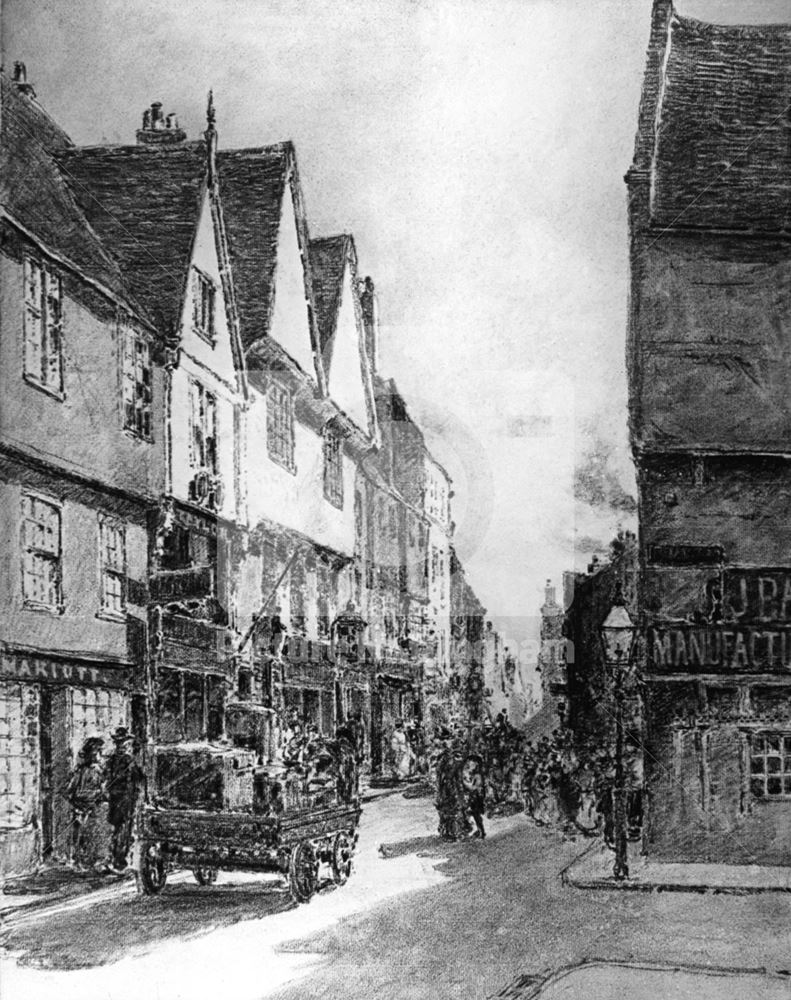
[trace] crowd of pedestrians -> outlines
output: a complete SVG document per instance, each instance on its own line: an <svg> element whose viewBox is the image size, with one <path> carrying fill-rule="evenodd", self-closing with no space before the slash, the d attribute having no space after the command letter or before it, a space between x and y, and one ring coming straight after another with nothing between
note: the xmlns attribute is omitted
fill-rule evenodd
<svg viewBox="0 0 791 1000"><path fill-rule="evenodd" d="M582 748L575 746L569 730L555 730L551 736L532 741L510 724L504 712L476 726L451 725L440 730L435 741L432 765L441 838L455 841L470 834L484 837L483 818L525 812L540 826L555 826L567 834L601 834L612 847L614 819L615 759L607 747ZM631 744L626 750L624 764L629 837L639 837L642 821L640 755Z"/></svg>

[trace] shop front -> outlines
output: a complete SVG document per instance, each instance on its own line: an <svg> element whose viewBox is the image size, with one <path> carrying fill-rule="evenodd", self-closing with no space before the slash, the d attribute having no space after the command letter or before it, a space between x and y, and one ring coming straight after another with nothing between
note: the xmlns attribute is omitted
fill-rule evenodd
<svg viewBox="0 0 791 1000"><path fill-rule="evenodd" d="M0 680L0 840L3 877L26 873L43 861L65 862L71 855L73 819L68 793L69 782L87 740L100 740L100 760L112 750L112 734L120 725L129 728L142 740L145 732L145 700L143 692L134 688L135 672L129 663L79 660L70 658L9 652L3 656ZM99 864L109 857L110 833L103 806L99 809L88 855L82 860Z"/></svg>

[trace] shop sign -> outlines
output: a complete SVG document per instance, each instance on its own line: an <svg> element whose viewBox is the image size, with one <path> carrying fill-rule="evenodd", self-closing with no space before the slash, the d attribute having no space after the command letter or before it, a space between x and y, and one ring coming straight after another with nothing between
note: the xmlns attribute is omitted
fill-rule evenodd
<svg viewBox="0 0 791 1000"><path fill-rule="evenodd" d="M723 617L727 620L756 623L791 623L791 568L734 569L728 568L723 573L724 595Z"/></svg>
<svg viewBox="0 0 791 1000"><path fill-rule="evenodd" d="M647 631L647 653L650 667L658 671L725 672L791 672L791 625L775 624L771 626L747 625L691 625L664 627L650 627Z"/></svg>
<svg viewBox="0 0 791 1000"><path fill-rule="evenodd" d="M720 565L724 558L724 552L722 547L718 545L705 546L682 544L657 544L647 546L647 562L654 565L687 566L710 565Z"/></svg>
<svg viewBox="0 0 791 1000"><path fill-rule="evenodd" d="M2 662L2 673L4 677L22 681L50 683L61 683L73 686L127 688L131 686L133 673L132 668L118 665L90 665L73 661L65 661L29 656L4 656Z"/></svg>

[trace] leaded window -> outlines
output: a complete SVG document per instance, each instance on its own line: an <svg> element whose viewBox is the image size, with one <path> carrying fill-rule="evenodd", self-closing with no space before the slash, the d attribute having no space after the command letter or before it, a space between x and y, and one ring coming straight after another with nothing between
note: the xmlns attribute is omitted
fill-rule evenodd
<svg viewBox="0 0 791 1000"><path fill-rule="evenodd" d="M327 427L324 432L323 445L323 475L324 495L327 500L335 506L342 509L344 501L343 474L343 453L342 440L338 432L331 427Z"/></svg>
<svg viewBox="0 0 791 1000"><path fill-rule="evenodd" d="M58 394L62 392L62 338L63 328L62 305L62 283L60 275L37 260L27 256L24 263L24 370L26 378L51 392Z"/></svg>
<svg viewBox="0 0 791 1000"><path fill-rule="evenodd" d="M124 524L101 516L99 524L101 572L101 598L102 610L114 614L123 614L126 609L126 538Z"/></svg>
<svg viewBox="0 0 791 1000"><path fill-rule="evenodd" d="M197 269L193 269L193 327L199 335L213 344L216 336L215 325L216 295L216 286L212 279Z"/></svg>
<svg viewBox="0 0 791 1000"><path fill-rule="evenodd" d="M23 599L27 605L55 610L59 609L62 603L61 579L62 573L61 509L58 505L33 495L24 495L22 499L22 531Z"/></svg>
<svg viewBox="0 0 791 1000"><path fill-rule="evenodd" d="M191 446L190 459L192 468L198 471L205 471L213 474L217 474L217 408L215 395L203 387L199 382L192 380L190 384L190 442Z"/></svg>
<svg viewBox="0 0 791 1000"><path fill-rule="evenodd" d="M126 328L122 332L122 388L124 428L141 437L150 439L152 435L152 374L149 341L134 329Z"/></svg>
<svg viewBox="0 0 791 1000"><path fill-rule="evenodd" d="M791 732L753 734L751 742L750 752L751 762L751 791L757 798L780 799L791 798Z"/></svg>
<svg viewBox="0 0 791 1000"><path fill-rule="evenodd" d="M274 460L291 471L295 471L294 458L294 426L293 403L290 391L276 382L271 382L267 391L267 444L269 456Z"/></svg>

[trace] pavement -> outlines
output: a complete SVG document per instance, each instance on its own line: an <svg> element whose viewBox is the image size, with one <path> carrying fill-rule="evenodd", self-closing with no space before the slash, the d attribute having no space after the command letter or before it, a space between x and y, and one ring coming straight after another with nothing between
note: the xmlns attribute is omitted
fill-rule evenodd
<svg viewBox="0 0 791 1000"><path fill-rule="evenodd" d="M490 820L487 841L440 842L436 834L437 818L431 798L410 799L396 794L376 798L364 808L354 874L345 886L320 892L309 904L295 906L279 880L237 872L221 873L216 886L199 887L187 871L169 881L160 897L121 895L89 905L9 923L0 964L3 1000L138 1000L214 1000L222 994L241 1000L483 1000L488 998L613 1000L743 998L766 1000L790 999L788 929L791 924L791 894L765 893L746 895L588 891L563 883L560 876L588 846L584 837L566 838L557 830L536 827L524 814Z"/></svg>
<svg viewBox="0 0 791 1000"><path fill-rule="evenodd" d="M787 1000L791 994L791 982L786 975L769 974L764 970L720 969L663 965L646 965L600 961L591 961L558 970L541 982L529 977L519 980L496 995L492 1000L626 1000L692 1000L741 1000L760 997L764 1000Z"/></svg>
<svg viewBox="0 0 791 1000"><path fill-rule="evenodd" d="M598 889L636 891L718 893L741 895L770 892L791 892L791 867L702 863L671 863L656 861L641 855L633 848L628 855L629 878L617 881L613 875L614 853L597 840L561 873L563 884L582 889Z"/></svg>

